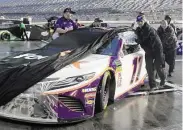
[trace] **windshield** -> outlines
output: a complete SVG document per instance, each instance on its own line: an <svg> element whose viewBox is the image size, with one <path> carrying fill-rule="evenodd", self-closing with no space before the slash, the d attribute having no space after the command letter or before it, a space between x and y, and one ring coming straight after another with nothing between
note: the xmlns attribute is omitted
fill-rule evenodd
<svg viewBox="0 0 183 130"><path fill-rule="evenodd" d="M102 46L97 50L96 54L107 55L112 56L116 56L117 54L119 42L119 39L118 38L114 38L114 39L109 41Z"/></svg>

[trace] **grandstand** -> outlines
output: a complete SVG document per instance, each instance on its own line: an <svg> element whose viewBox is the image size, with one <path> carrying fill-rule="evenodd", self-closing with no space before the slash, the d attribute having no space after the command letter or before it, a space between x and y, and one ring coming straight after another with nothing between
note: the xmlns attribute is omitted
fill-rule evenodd
<svg viewBox="0 0 183 130"><path fill-rule="evenodd" d="M61 13L65 7L70 7L74 9L77 13L76 17L83 20L91 20L95 17L102 17L103 19L118 20L130 20L134 18L136 14L136 12L143 11L149 16L149 19L158 19L165 15L166 14L171 14L173 18L178 20L183 18L181 17L182 9L182 0L5 0L7 1L2 0L0 4L1 15L3 15L10 18L16 18L28 15L33 17L34 20L38 20L39 21L45 19L45 17L48 17L52 15L61 15Z"/></svg>

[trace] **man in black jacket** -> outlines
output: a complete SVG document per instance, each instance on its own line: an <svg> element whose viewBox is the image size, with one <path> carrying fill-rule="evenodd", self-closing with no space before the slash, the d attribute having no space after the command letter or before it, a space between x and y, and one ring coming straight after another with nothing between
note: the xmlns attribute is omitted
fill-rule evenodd
<svg viewBox="0 0 183 130"><path fill-rule="evenodd" d="M163 49L161 41L158 35L157 34L156 30L153 28L146 22L145 17L144 15L139 15L138 17L137 15L137 20L136 20L139 27L136 30L137 38L138 36L137 43L140 44L143 49L144 49L145 53L146 68L148 75L150 88L154 90L154 89L158 89L156 85L154 70L155 67L156 69L156 70L161 80L160 85L161 86L163 87L165 83L165 79L164 66L165 62L164 61Z"/></svg>
<svg viewBox="0 0 183 130"><path fill-rule="evenodd" d="M88 27L102 27L101 24L101 23L104 21L99 18L95 18L94 22Z"/></svg>
<svg viewBox="0 0 183 130"><path fill-rule="evenodd" d="M171 22L172 20L170 16L169 15L165 15L164 21L165 19L170 27L171 26L173 29L175 34L177 35L177 33L175 25L172 23Z"/></svg>
<svg viewBox="0 0 183 130"><path fill-rule="evenodd" d="M176 52L176 48L177 38L172 27L169 25L168 24L166 20L164 20L161 22L161 26L158 28L157 32L162 42L163 46L163 48L165 56L165 60L166 62L169 66L169 72L168 76L172 77L170 76L172 76L173 69L174 71L175 62Z"/></svg>

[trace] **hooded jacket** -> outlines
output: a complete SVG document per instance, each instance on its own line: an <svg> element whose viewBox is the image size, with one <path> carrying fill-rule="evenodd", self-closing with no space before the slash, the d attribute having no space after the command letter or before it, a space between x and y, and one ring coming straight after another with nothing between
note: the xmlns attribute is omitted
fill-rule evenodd
<svg viewBox="0 0 183 130"><path fill-rule="evenodd" d="M176 49L176 45L177 39L173 29L171 26L169 26L165 29L164 29L160 26L157 31L158 34L161 40L163 45L164 53L169 52L167 51L172 51Z"/></svg>
<svg viewBox="0 0 183 130"><path fill-rule="evenodd" d="M156 55L156 54L158 55L163 53L163 49L161 41L155 29L151 27L148 23L145 23L141 29L139 26L136 30L136 34L138 38L137 41L137 43L141 45L141 46L144 50L147 56L148 55Z"/></svg>

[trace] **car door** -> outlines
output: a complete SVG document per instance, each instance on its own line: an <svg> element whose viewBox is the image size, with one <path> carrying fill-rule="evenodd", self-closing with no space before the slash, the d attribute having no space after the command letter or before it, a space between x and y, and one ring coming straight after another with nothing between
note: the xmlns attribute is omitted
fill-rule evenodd
<svg viewBox="0 0 183 130"><path fill-rule="evenodd" d="M121 35L122 40L123 38L123 43L119 53L120 54L119 57L120 60L122 65L122 70L120 74L121 76L121 80L120 85L117 85L116 89L115 98L116 98L130 90L135 87L136 87L139 82L144 74L142 74L142 72L145 73L144 70L145 67L144 62L144 53L142 49L140 47L135 41L136 36L133 31L128 31L130 32L126 32L122 34ZM130 52L130 47L132 47L132 49ZM136 49L137 50L133 49L134 46ZM118 76L117 79L119 79ZM119 82L118 80L117 82Z"/></svg>

